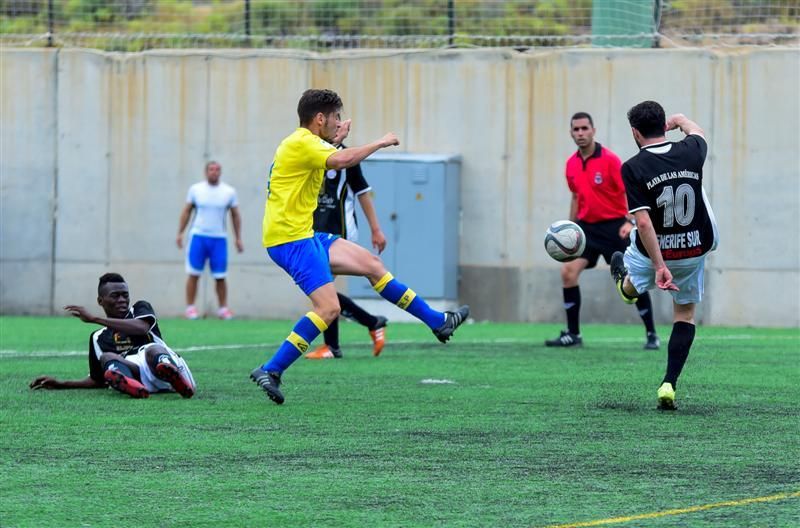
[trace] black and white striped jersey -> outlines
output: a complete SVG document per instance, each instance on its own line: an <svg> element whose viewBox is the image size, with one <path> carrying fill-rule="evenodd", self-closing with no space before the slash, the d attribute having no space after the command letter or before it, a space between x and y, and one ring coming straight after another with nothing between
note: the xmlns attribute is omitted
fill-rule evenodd
<svg viewBox="0 0 800 528"><path fill-rule="evenodd" d="M363 176L360 163L350 168L339 170L327 169L318 200L318 206L314 213L314 231L339 235L348 240L358 240L358 228L355 211L355 201L358 196L372 189Z"/></svg>

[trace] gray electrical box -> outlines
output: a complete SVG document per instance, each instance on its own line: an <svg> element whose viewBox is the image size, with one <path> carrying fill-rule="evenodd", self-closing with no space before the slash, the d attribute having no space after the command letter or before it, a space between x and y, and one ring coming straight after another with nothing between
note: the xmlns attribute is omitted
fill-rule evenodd
<svg viewBox="0 0 800 528"><path fill-rule="evenodd" d="M404 153L377 153L361 163L363 174L373 190L373 200L381 227L387 239L387 247L381 256L389 272L424 298L457 300L460 224L460 156ZM365 278L350 276L348 284L349 296L359 298L380 298ZM372 250L370 227L359 205L356 205L359 237L357 243Z"/></svg>

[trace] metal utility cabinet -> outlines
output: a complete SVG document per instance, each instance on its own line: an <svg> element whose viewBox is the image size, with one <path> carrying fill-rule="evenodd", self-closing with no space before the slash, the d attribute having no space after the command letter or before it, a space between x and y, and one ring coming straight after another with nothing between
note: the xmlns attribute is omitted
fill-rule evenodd
<svg viewBox="0 0 800 528"><path fill-rule="evenodd" d="M373 199L380 224L387 240L387 247L381 256L388 270L401 281L428 300L456 301L458 297L458 273L460 226L460 155L450 155L397 153L377 153L361 163L363 174L373 190ZM350 277L348 284L349 295L356 298L377 299L378 297L367 280L360 277ZM360 205L356 205L359 236L358 244L371 249L371 231Z"/></svg>

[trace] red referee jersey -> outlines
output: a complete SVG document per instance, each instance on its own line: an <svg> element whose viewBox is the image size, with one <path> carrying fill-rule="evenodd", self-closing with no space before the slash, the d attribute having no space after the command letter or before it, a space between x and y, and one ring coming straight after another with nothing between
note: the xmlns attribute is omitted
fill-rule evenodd
<svg viewBox="0 0 800 528"><path fill-rule="evenodd" d="M588 223L592 223L625 217L628 211L626 194L621 175L621 162L617 155L607 148L602 147L599 143L595 143L596 147L594 153L585 160L581 158L579 150L566 161L566 178L570 190L577 195L578 206L577 219Z"/></svg>

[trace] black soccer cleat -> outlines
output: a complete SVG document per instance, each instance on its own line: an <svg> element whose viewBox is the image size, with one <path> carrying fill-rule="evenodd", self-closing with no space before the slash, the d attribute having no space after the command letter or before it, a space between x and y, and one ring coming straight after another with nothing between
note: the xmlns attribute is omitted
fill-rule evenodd
<svg viewBox="0 0 800 528"><path fill-rule="evenodd" d="M550 347L582 347L583 343L581 335L571 333L565 330L562 330L557 338L545 341L545 346Z"/></svg>
<svg viewBox="0 0 800 528"><path fill-rule="evenodd" d="M250 378L264 390L269 399L279 405L284 403L284 397L279 388L281 381L281 375L275 372L266 372L259 367L253 370L250 375Z"/></svg>
<svg viewBox="0 0 800 528"><path fill-rule="evenodd" d="M445 321L441 327L431 330L441 343L447 343L447 342L455 331L468 318L470 311L468 305L463 305L454 312L449 311L445 312Z"/></svg>
<svg viewBox="0 0 800 528"><path fill-rule="evenodd" d="M660 340L655 332L647 332L647 340L643 348L646 350L658 350L660 347Z"/></svg>
<svg viewBox="0 0 800 528"><path fill-rule="evenodd" d="M624 262L624 257L622 252L617 251L612 254L610 265L610 271L618 292L623 301L627 304L633 304L637 301L638 297L631 297L626 294L623 288L624 280L628 273L627 269Z"/></svg>

